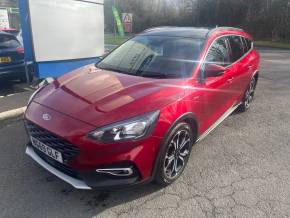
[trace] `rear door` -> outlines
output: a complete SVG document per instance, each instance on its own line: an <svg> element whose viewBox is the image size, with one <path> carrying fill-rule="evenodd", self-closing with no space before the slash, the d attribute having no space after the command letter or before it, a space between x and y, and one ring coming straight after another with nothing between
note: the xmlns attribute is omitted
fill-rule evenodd
<svg viewBox="0 0 290 218"><path fill-rule="evenodd" d="M15 36L8 34L0 34L0 67L18 64L23 63L24 58L24 54L23 49L20 43L16 38Z"/></svg>
<svg viewBox="0 0 290 218"><path fill-rule="evenodd" d="M235 35L231 35L227 37L228 39L229 44L230 48L230 63L231 61L233 71L232 72L232 79L230 89L234 95L233 97L238 101L240 100L241 96L243 96L245 90L249 82L249 78L252 73L252 69L250 55L248 55L250 51L244 40L245 39L241 36Z"/></svg>
<svg viewBox="0 0 290 218"><path fill-rule="evenodd" d="M247 68L246 73L243 77L241 83L241 88L242 90L246 90L252 78L253 74L257 68L256 64L257 58L253 48L253 43L250 39L243 37L242 36L242 40L244 45L244 56L242 61L241 59L241 63Z"/></svg>

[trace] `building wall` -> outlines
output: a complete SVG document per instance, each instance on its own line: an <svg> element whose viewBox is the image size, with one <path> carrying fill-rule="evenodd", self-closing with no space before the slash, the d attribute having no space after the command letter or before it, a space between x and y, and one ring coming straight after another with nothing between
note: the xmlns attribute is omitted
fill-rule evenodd
<svg viewBox="0 0 290 218"><path fill-rule="evenodd" d="M18 0L0 0L0 8L6 8L8 11L9 18L10 28L20 29L20 20L19 13L15 13L16 11L14 10L12 11L9 9L14 8L18 9Z"/></svg>

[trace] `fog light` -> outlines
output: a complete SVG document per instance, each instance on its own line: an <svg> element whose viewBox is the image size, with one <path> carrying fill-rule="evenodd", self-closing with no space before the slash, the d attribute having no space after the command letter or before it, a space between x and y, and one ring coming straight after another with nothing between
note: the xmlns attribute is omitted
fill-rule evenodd
<svg viewBox="0 0 290 218"><path fill-rule="evenodd" d="M96 172L100 173L109 174L115 176L123 177L126 176L131 176L133 173L133 169L131 168L109 168L105 169L97 169Z"/></svg>

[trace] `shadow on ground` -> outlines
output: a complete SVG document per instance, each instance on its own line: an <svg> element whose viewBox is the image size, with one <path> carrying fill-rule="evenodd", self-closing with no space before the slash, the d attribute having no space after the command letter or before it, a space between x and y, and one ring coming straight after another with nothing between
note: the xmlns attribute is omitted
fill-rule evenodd
<svg viewBox="0 0 290 218"><path fill-rule="evenodd" d="M18 81L12 81L0 78L0 96L5 96L26 91L22 88L26 85Z"/></svg>
<svg viewBox="0 0 290 218"><path fill-rule="evenodd" d="M0 204L0 217L19 217L19 213L23 217L80 217L89 218L99 214L102 212L118 205L125 205L130 202L140 198L140 200L134 201L138 204L145 202L149 199L158 194L161 187L157 185L153 184L120 189L116 189L108 191L104 190L97 190L89 191L77 190L59 179L42 168L24 154L27 139L22 120L16 120L0 128L0 145L2 152L0 160L0 171L1 173L0 186L1 199Z"/></svg>

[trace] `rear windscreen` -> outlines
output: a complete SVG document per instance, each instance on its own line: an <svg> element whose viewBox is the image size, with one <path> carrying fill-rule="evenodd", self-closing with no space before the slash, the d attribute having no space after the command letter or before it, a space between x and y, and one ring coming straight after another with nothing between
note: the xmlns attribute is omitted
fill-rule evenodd
<svg viewBox="0 0 290 218"><path fill-rule="evenodd" d="M0 35L0 49L15 48L16 48L20 46L19 42L12 36L2 35Z"/></svg>

